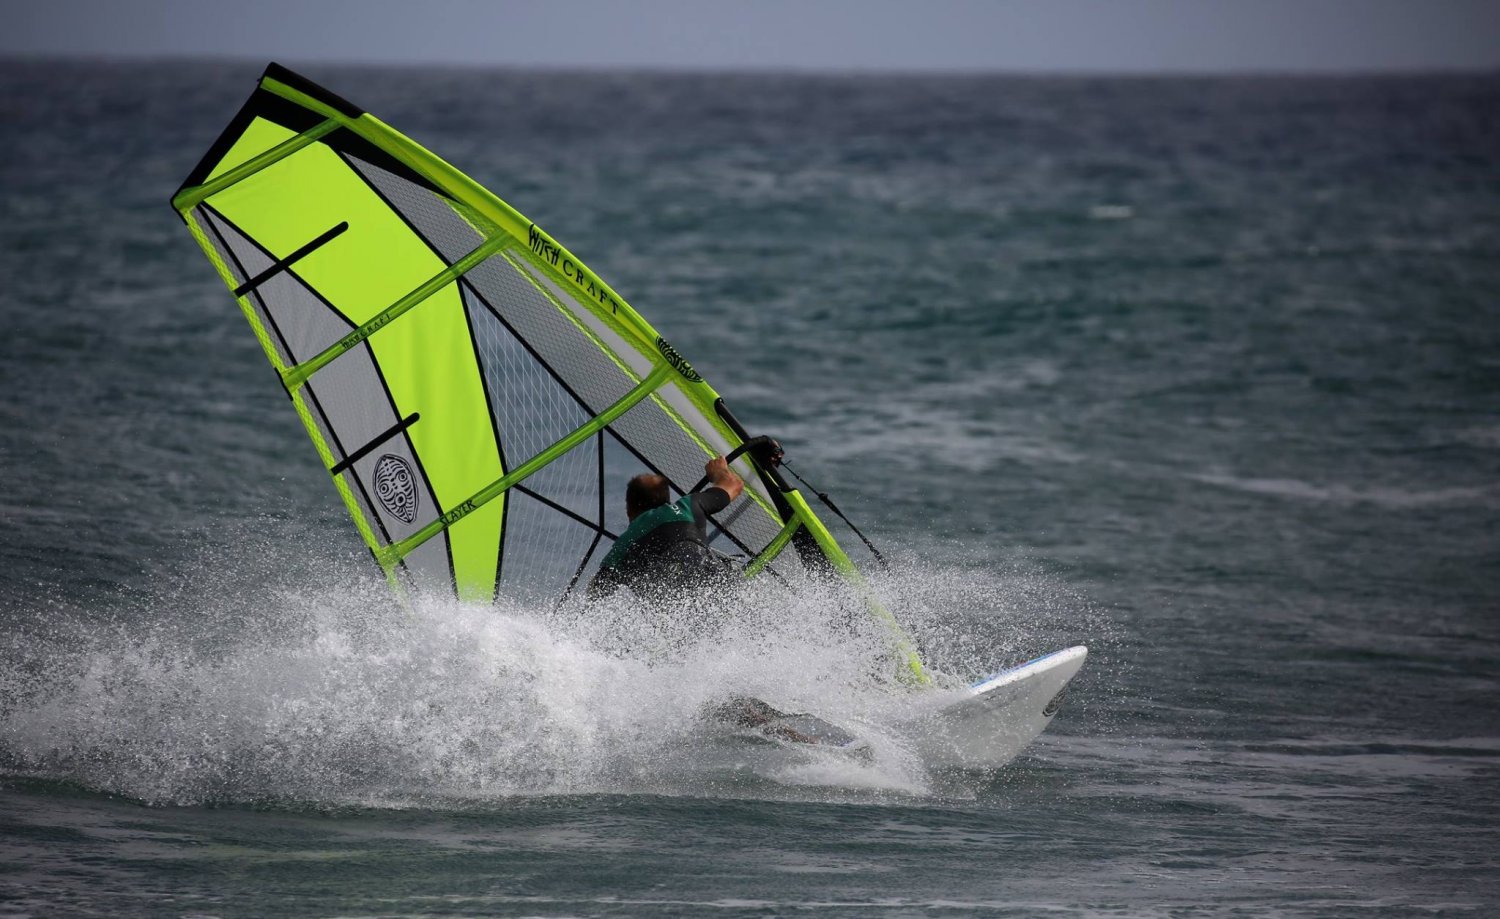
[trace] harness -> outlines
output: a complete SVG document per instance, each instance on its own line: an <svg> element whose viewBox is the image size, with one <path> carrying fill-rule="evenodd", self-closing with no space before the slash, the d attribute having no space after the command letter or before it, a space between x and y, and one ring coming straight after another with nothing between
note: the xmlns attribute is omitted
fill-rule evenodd
<svg viewBox="0 0 1500 919"><path fill-rule="evenodd" d="M724 565L716 559L707 544L693 508L694 496L690 494L671 504L660 506L637 516L620 536L601 562L601 570L612 570L618 580L639 593L678 592L705 586L726 573Z"/></svg>

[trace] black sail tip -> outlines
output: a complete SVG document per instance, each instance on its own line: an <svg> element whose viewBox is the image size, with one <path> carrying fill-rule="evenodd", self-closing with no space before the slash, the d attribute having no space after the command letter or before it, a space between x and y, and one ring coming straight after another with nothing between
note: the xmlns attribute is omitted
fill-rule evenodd
<svg viewBox="0 0 1500 919"><path fill-rule="evenodd" d="M269 62L261 79L270 78L299 91L323 103L341 114L351 118L358 118L364 114L364 110L307 78L275 62Z"/></svg>

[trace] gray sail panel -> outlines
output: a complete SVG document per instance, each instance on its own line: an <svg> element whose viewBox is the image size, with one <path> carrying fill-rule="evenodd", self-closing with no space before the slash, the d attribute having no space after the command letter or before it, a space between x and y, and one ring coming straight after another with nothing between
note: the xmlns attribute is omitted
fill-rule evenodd
<svg viewBox="0 0 1500 919"><path fill-rule="evenodd" d="M382 543L394 542L412 534L441 514L406 438L399 433L387 437L400 420L386 393L377 365L367 346L355 347L329 364L303 386L304 400L336 464L364 450L365 456L340 473L369 520L376 524L373 535ZM285 364L294 364L317 354L347 333L352 325L313 293L293 271L284 271L267 278L247 297L258 310ZM275 262L252 240L206 209L199 208L215 232L208 234L222 255L233 255L225 263L254 278ZM447 533L434 538L434 549L407 561L407 568L437 582L451 584L452 574L447 559Z"/></svg>
<svg viewBox="0 0 1500 919"><path fill-rule="evenodd" d="M482 243L493 231L487 227L484 233L455 211L450 200L408 180L352 155L346 155L345 159L420 235L449 264L456 262Z"/></svg>
<svg viewBox="0 0 1500 919"><path fill-rule="evenodd" d="M237 286L270 267L274 260L202 205L191 211L191 217L209 241L222 264L230 271ZM271 331L272 344L283 363L290 363L290 357L284 343L277 334L260 297L254 293L246 297L264 327Z"/></svg>
<svg viewBox="0 0 1500 919"><path fill-rule="evenodd" d="M434 538L416 548L403 559L402 565L408 584L419 593L453 596L455 590L446 538Z"/></svg>
<svg viewBox="0 0 1500 919"><path fill-rule="evenodd" d="M589 420L591 415L476 296L465 287L464 297L476 348L489 395L494 422L510 469L538 454ZM579 514L594 515L598 496L596 464L574 450L530 476L525 485Z"/></svg>

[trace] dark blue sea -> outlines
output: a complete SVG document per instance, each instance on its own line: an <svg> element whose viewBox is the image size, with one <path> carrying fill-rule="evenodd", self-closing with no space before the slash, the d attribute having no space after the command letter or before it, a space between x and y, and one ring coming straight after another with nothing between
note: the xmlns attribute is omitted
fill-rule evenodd
<svg viewBox="0 0 1500 919"><path fill-rule="evenodd" d="M831 495L894 562L881 587L938 667L967 680L1071 644L1089 645L1090 659L1050 729L1014 763L994 773L932 774L896 742L876 743L871 758L766 769L689 769L675 698L757 678L748 662L827 674L832 699L851 670L810 627L742 629L671 678L560 632L540 610L393 604L235 304L166 201L251 90L265 62L121 64L5 60L0 74L0 915L197 916L985 916L1496 915L1500 902L1500 79L1493 75L1374 78L1079 78L761 75L297 67L463 168L579 254L694 362L751 429L780 437L796 470ZM809 615L795 605L758 612L762 624Z"/></svg>

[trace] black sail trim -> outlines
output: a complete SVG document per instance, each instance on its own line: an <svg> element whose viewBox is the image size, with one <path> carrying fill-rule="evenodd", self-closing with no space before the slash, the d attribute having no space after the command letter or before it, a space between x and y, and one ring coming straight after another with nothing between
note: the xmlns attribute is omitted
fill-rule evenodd
<svg viewBox="0 0 1500 919"><path fill-rule="evenodd" d="M413 412L343 459L329 470L331 475L339 475L390 439L404 431L421 418L419 413Z"/></svg>
<svg viewBox="0 0 1500 919"><path fill-rule="evenodd" d="M257 79L256 88L224 129L213 142L180 186L173 194L173 199L184 190L204 184L213 171L239 140L257 117L263 117L297 133L307 130L324 120L323 116L281 98L261 88Z"/></svg>
<svg viewBox="0 0 1500 919"><path fill-rule="evenodd" d="M173 194L174 198L185 190L204 184L256 119L262 118L299 134L325 121L325 115L271 92L262 85L263 80L269 77L326 105L342 116L353 121L364 116L363 110L301 75L273 63L267 69L244 104L214 141L181 185ZM318 143L338 152L357 156L434 192L443 193L433 179L423 175L394 155L347 127L342 127L319 139Z"/></svg>
<svg viewBox="0 0 1500 919"><path fill-rule="evenodd" d="M556 604L559 608L575 588L583 573L586 569L603 536L607 533L603 525L606 519L604 438L602 430L596 437L598 478L597 486L598 500L598 520L599 526L594 537L565 589Z"/></svg>
<svg viewBox="0 0 1500 919"><path fill-rule="evenodd" d="M295 268L288 268L285 273L292 278L311 296L336 316L351 329L357 328L358 324L354 321L296 272ZM199 206L210 212L215 218L247 240L268 259L275 261L275 256L241 228L211 205L204 203ZM288 354L295 364L301 359L283 339Z"/></svg>
<svg viewBox="0 0 1500 919"><path fill-rule="evenodd" d="M409 424L397 434L404 439L410 455L426 489L428 495L432 498L435 514L440 517L445 512L419 453L411 439ZM399 411L393 394L377 359L370 341L366 340L360 344L365 351L386 398L390 410L399 417ZM448 573L454 597L458 596L458 583L453 557L452 541L449 537L449 533L445 530L435 536L429 542L441 539L448 568ZM406 557L402 558L402 565L406 564Z"/></svg>
<svg viewBox="0 0 1500 919"><path fill-rule="evenodd" d="M521 493L568 517L598 534L606 536L612 540L617 540L619 536L601 525L526 487L520 484L511 486L511 490Z"/></svg>
<svg viewBox="0 0 1500 919"><path fill-rule="evenodd" d="M269 62L260 80L271 78L314 99L352 119L361 117L366 112L347 100L305 77L275 62Z"/></svg>
<svg viewBox="0 0 1500 919"><path fill-rule="evenodd" d="M342 221L284 257L275 261L272 265L235 289L234 296L240 297L254 290L264 283L329 242L350 228L347 221Z"/></svg>
<svg viewBox="0 0 1500 919"><path fill-rule="evenodd" d="M479 348L469 299L465 294L466 288L461 285L458 289L458 296L463 314L472 353L482 379L486 376L485 360ZM495 446L502 470L510 470L504 443L499 430L499 418L488 382L481 385L485 400L487 412L492 428ZM502 500L500 538L497 542L495 585L493 597L498 598L507 540L508 502ZM414 225L412 231L417 232Z"/></svg>

